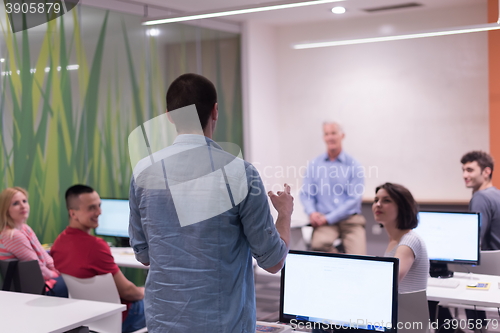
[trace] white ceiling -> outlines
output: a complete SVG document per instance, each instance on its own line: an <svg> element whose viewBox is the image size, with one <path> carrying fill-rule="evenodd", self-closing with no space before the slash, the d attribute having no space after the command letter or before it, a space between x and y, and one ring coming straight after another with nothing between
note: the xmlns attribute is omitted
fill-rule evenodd
<svg viewBox="0 0 500 333"><path fill-rule="evenodd" d="M248 20L257 21L275 25L284 25L309 22L314 21L337 20L342 20L357 17L391 14L398 12L418 11L435 9L445 7L475 5L486 5L487 0L346 0L341 2L272 11L224 17L224 20L228 20L240 22ZM259 4L269 3L269 1L251 0L121 0L119 1L154 5L186 13L194 12L213 11L229 8L258 5ZM395 5L409 2L414 2L422 4L421 7L393 10L374 13L368 13L362 9ZM331 8L340 5L347 9L347 13L340 15L335 15L330 12Z"/></svg>

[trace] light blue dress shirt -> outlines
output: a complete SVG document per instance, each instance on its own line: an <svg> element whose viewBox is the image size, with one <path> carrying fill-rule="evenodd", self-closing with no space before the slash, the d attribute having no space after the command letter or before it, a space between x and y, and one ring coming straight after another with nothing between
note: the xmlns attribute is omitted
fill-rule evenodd
<svg viewBox="0 0 500 333"><path fill-rule="evenodd" d="M342 150L335 160L330 160L327 153L322 154L309 163L300 194L301 201L308 216L315 211L324 214L327 220L330 225L334 224L343 220L354 214L361 214L361 207L362 197L364 190L364 178L365 170L358 162Z"/></svg>
<svg viewBox="0 0 500 333"><path fill-rule="evenodd" d="M255 332L256 318L255 295L252 262L252 255L262 269L277 265L286 254L287 248L276 229L271 215L266 193L256 169L246 161L241 175L227 173L227 177L243 177L249 193L241 202L222 214L197 223L181 227L168 184L166 189L151 189L140 187L133 177L130 189L130 223L129 227L130 241L139 262L150 263L150 269L146 280L145 309L148 332L157 333L173 332L192 333ZM197 135L179 135L172 146L164 149L179 152L207 148L211 157L229 155L210 139ZM167 177L179 179L193 171L192 159L184 158L176 161L175 169L160 167L165 160L155 163L150 169L160 166L158 172L145 170L146 176L156 178L157 184L166 183L162 172L169 170ZM211 167L215 165L212 160Z"/></svg>

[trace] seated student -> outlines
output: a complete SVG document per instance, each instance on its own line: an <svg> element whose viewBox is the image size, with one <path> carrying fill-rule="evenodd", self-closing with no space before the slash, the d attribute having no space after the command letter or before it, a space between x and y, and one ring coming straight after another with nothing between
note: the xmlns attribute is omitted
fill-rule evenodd
<svg viewBox="0 0 500 333"><path fill-rule="evenodd" d="M410 192L404 187L398 184L386 183L376 187L376 194L372 208L375 220L384 227L389 237L389 243L385 255L387 257L394 257L399 259L399 293L406 293L419 291L427 289L427 282L429 271L429 261L425 244L416 233L411 230L418 226L417 212L418 214L418 206ZM327 330L313 329L312 333L332 332Z"/></svg>
<svg viewBox="0 0 500 333"><path fill-rule="evenodd" d="M418 224L417 214L418 212L418 207L411 193L404 187L397 184L386 183L376 188L376 194L372 209L375 220L383 226L389 236L389 244L384 256L399 257L399 293L403 293L414 292L427 289L427 282L429 271L429 261L426 249L425 244L412 229L416 228ZM436 318L436 307L438 302L428 301L430 319L434 322ZM440 310L438 323L442 325L444 319L452 319L450 314ZM449 333L450 331L443 326L439 330L440 333Z"/></svg>
<svg viewBox="0 0 500 333"><path fill-rule="evenodd" d="M408 189L398 184L386 183L376 188L376 194L372 209L375 220L381 224L385 229L389 237L389 243L386 251L385 256L390 257L395 257L399 259L399 293L403 293L414 292L426 289L429 270L429 261L425 244L416 233L411 230L418 226L418 206Z"/></svg>
<svg viewBox="0 0 500 333"><path fill-rule="evenodd" d="M32 229L25 223L29 216L30 210L27 191L19 187L13 187L6 189L0 193L0 260L11 259L16 259L23 261L37 260L38 262L47 287L46 295L62 297L68 297L67 289L63 279L55 268L52 257L44 250Z"/></svg>
<svg viewBox="0 0 500 333"><path fill-rule="evenodd" d="M54 259L55 267L62 273L79 278L87 278L108 273L112 274L122 302L127 305L127 310L123 314L122 332L132 332L146 326L145 322L143 301L144 295L144 287L137 287L125 277L116 264L107 243L102 239L91 235L90 231L98 226L98 218L101 213L101 201L98 193L88 186L82 185L74 185L67 190L65 195L69 218L69 225L56 239L51 249L51 253Z"/></svg>

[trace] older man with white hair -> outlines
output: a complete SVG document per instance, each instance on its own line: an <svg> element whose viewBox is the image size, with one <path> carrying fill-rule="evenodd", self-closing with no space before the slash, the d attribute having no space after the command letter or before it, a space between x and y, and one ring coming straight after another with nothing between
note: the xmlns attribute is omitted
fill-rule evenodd
<svg viewBox="0 0 500 333"><path fill-rule="evenodd" d="M342 126L335 122L325 122L323 125L324 141L328 150L309 163L300 196L310 223L314 228L311 243L312 251L333 252L339 252L334 245L334 241L340 238L345 252L351 254L366 254L366 246L365 219L361 214L361 204L364 187L364 169L359 163L342 149L342 142L345 136Z"/></svg>

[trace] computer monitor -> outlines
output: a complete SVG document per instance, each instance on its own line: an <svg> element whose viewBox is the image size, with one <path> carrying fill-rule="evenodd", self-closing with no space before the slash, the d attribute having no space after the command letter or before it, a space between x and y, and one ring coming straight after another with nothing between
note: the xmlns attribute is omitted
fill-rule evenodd
<svg viewBox="0 0 500 333"><path fill-rule="evenodd" d="M447 270L447 263L474 265L479 265L480 261L480 214L471 212L450 212L422 211L418 213L419 225L414 230L423 240L426 245L428 255L431 265L430 274L435 277L452 277L454 273Z"/></svg>
<svg viewBox="0 0 500 333"><path fill-rule="evenodd" d="M397 322L398 271L399 261L395 258L375 257L290 250L285 265L281 272L280 321L288 323L297 330L317 328L364 332L380 331L385 332L396 332L396 328L391 325Z"/></svg>
<svg viewBox="0 0 500 333"><path fill-rule="evenodd" d="M97 235L116 237L119 242L118 246L128 246L128 238L129 236L128 231L130 210L128 199L107 199L101 198L101 214L99 217L99 226L94 230Z"/></svg>

